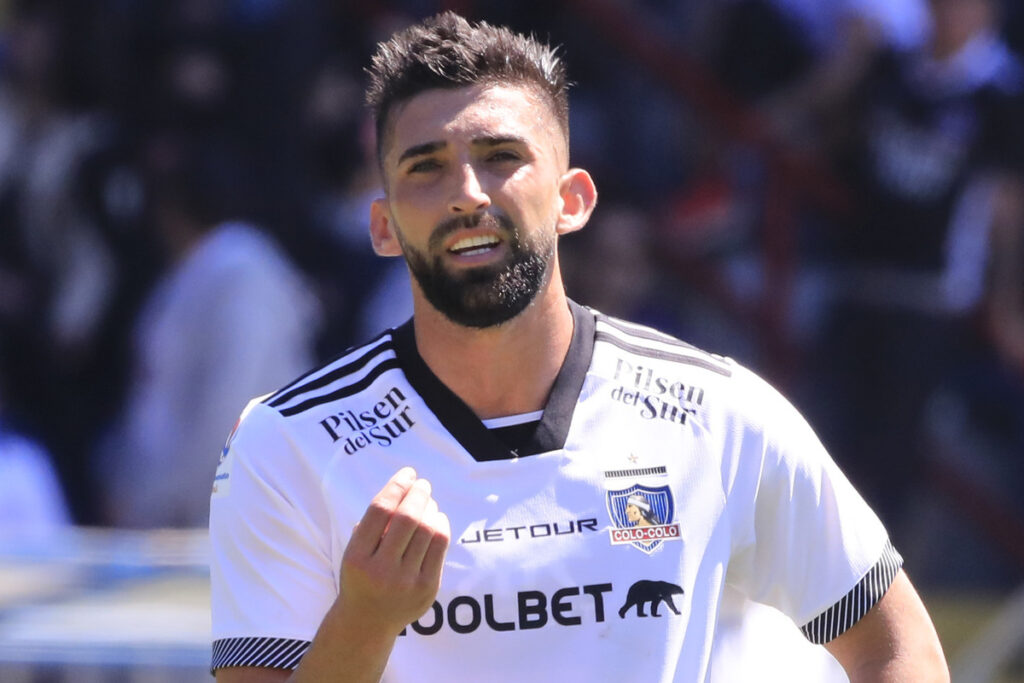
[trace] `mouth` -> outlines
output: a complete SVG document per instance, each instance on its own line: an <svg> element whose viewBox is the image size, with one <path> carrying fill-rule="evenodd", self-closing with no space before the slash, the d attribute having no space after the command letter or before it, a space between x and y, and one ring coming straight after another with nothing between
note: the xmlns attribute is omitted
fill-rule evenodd
<svg viewBox="0 0 1024 683"><path fill-rule="evenodd" d="M501 241L495 234L466 236L459 239L449 246L447 250L450 253L457 256L470 257L484 255L489 253L499 247Z"/></svg>

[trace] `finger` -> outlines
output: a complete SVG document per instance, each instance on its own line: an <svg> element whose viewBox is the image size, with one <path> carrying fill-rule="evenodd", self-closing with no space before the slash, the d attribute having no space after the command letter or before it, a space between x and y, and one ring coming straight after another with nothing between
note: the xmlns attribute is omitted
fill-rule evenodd
<svg viewBox="0 0 1024 683"><path fill-rule="evenodd" d="M372 500L363 517L354 529L346 551L367 555L372 554L377 547L393 515L416 480L416 474L412 467L403 467L391 478Z"/></svg>
<svg viewBox="0 0 1024 683"><path fill-rule="evenodd" d="M377 551L383 556L397 561L403 556L410 541L421 521L431 495L431 486L428 480L420 478L416 480L406 493L400 504L391 517L391 521L382 538Z"/></svg>
<svg viewBox="0 0 1024 683"><path fill-rule="evenodd" d="M413 534L402 558L402 563L414 571L419 572L425 554L435 532L432 522L439 511L437 502L432 497L428 502L420 523Z"/></svg>
<svg viewBox="0 0 1024 683"><path fill-rule="evenodd" d="M439 583L451 535L450 522L444 512L438 512L432 521L434 533L423 559L421 570L421 574Z"/></svg>

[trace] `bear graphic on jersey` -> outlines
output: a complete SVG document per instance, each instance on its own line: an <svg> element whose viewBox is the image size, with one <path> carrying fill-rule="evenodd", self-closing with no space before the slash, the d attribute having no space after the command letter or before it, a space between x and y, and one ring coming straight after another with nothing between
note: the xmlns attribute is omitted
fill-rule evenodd
<svg viewBox="0 0 1024 683"><path fill-rule="evenodd" d="M639 580L632 585L628 591L626 601L619 611L620 618L625 618L626 611L635 606L639 617L646 617L644 610L644 603L651 603L651 616L661 616L658 612L659 604L664 601L676 615L682 614L673 602L673 595L682 595L685 591L679 586L665 581Z"/></svg>

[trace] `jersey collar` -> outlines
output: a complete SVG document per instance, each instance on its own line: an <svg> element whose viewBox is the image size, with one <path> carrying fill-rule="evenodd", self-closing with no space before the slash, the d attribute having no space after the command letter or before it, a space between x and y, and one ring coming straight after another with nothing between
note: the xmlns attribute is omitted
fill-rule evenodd
<svg viewBox="0 0 1024 683"><path fill-rule="evenodd" d="M400 365L408 380L442 424L476 461L502 460L558 450L563 448L587 370L593 353L595 325L593 313L570 300L569 305L574 321L573 335L566 357L553 385L541 419L533 436L518 452L511 451L492 433L460 398L455 394L431 371L418 352L411 319L396 329L394 336L395 350Z"/></svg>

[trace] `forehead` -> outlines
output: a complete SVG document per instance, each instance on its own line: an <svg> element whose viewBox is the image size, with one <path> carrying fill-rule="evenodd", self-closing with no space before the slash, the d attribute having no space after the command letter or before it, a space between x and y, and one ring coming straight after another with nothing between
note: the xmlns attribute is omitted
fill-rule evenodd
<svg viewBox="0 0 1024 683"><path fill-rule="evenodd" d="M385 160L393 162L408 147L432 142L456 142L485 138L518 137L541 149L551 149L561 138L560 129L548 103L529 86L492 84L468 86L463 88L427 90L398 105L391 113L384 152Z"/></svg>

